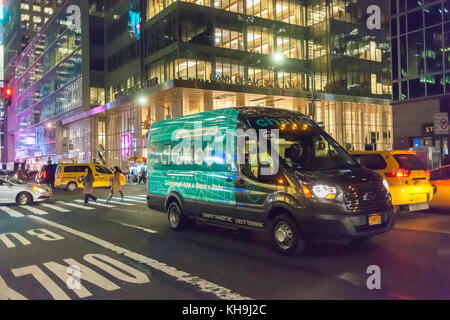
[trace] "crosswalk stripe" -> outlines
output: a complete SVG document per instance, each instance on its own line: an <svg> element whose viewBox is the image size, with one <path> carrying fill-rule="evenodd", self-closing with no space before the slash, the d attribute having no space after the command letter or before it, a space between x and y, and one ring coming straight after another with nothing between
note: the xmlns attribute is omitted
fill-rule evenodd
<svg viewBox="0 0 450 320"><path fill-rule="evenodd" d="M50 213L47 212L31 206L21 206L21 208L23 208L35 214L40 215L46 215Z"/></svg>
<svg viewBox="0 0 450 320"><path fill-rule="evenodd" d="M146 201L142 200L138 200L127 198L129 197L124 197L124 201L129 202L144 203L146 203ZM112 198L112 199L117 201L121 201L121 198L115 197Z"/></svg>
<svg viewBox="0 0 450 320"><path fill-rule="evenodd" d="M143 195L136 195L136 197L138 197L145 198L146 200L147 196L146 194Z"/></svg>
<svg viewBox="0 0 450 320"><path fill-rule="evenodd" d="M92 201L88 203L91 205L103 207L110 208L115 208L116 206L108 204L105 204L93 202ZM79 199L77 200L74 201L81 203L84 203L84 200Z"/></svg>
<svg viewBox="0 0 450 320"><path fill-rule="evenodd" d="M67 213L72 211L64 208L63 208L53 205L46 203L41 203L42 206L55 210L60 212Z"/></svg>
<svg viewBox="0 0 450 320"><path fill-rule="evenodd" d="M133 206L137 204L134 203L128 203L117 201L112 201L109 203L116 205ZM105 202L106 204L106 199L99 199L96 201Z"/></svg>
<svg viewBox="0 0 450 320"><path fill-rule="evenodd" d="M94 208L85 206L83 205L81 205L73 203L66 202L62 201L58 201L59 204L60 202L60 204L69 206L79 208L85 210L94 210Z"/></svg>
<svg viewBox="0 0 450 320"><path fill-rule="evenodd" d="M145 201L147 199L137 196L125 196L125 199L132 199Z"/></svg>
<svg viewBox="0 0 450 320"><path fill-rule="evenodd" d="M0 207L0 210L4 211L6 213L12 217L24 217L24 215L8 207Z"/></svg>

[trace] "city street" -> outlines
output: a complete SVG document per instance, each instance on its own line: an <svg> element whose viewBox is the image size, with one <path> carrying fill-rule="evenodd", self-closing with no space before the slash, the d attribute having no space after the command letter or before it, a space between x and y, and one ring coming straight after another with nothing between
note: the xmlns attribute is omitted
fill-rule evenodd
<svg viewBox="0 0 450 320"><path fill-rule="evenodd" d="M125 203L117 201L106 204L107 189L96 190L99 201L83 207L82 190L70 193L58 189L51 201L26 207L0 205L0 299L246 299L450 299L450 212L431 210L427 212L401 214L394 229L367 242L352 245L330 244L315 244L299 257L287 257L279 255L268 246L268 238L264 233L240 232L203 225L178 233L169 230L166 214L147 209L145 186L125 186ZM368 277L367 268L372 265L379 266L381 271L381 290L368 290L366 283ZM73 272L70 279L67 272L70 265Z"/></svg>

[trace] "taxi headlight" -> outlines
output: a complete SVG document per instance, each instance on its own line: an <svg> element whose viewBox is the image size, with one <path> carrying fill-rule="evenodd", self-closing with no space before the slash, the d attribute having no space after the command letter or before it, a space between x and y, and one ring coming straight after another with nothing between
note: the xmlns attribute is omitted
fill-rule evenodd
<svg viewBox="0 0 450 320"><path fill-rule="evenodd" d="M316 185L314 186L313 186L312 190L315 196L320 199L334 199L336 196L336 192L337 194L336 188L325 185Z"/></svg>

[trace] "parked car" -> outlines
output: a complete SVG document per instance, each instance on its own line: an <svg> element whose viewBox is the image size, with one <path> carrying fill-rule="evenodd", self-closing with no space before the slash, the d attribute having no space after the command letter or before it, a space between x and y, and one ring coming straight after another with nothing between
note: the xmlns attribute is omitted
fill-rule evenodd
<svg viewBox="0 0 450 320"><path fill-rule="evenodd" d="M433 207L450 208L450 165L447 165L440 168L436 169L431 172L431 183L434 189L435 193L433 199L429 205Z"/></svg>
<svg viewBox="0 0 450 320"><path fill-rule="evenodd" d="M35 202L41 202L50 199L52 196L52 191L50 187L41 185L27 184L19 180L13 179L0 179L0 203L16 203L20 205L29 205Z"/></svg>
<svg viewBox="0 0 450 320"><path fill-rule="evenodd" d="M56 169L55 188L63 188L67 191L74 191L78 188L83 188L83 182L81 178L86 175L86 169L90 167L94 175L95 180L93 187L110 187L110 179L113 174L111 170L102 165L98 164L86 164L58 164Z"/></svg>
<svg viewBox="0 0 450 320"><path fill-rule="evenodd" d="M56 170L58 165L57 164L53 164L51 165L45 165L43 166L38 174L38 177L37 182L41 184L46 184L52 186L54 189L55 185L55 178Z"/></svg>
<svg viewBox="0 0 450 320"><path fill-rule="evenodd" d="M430 183L430 172L418 157L414 151L408 150L402 150L400 151L371 151L351 152L352 157L362 165L378 173L387 180L392 198L392 203L399 209L406 209L409 211L425 210L429 208L429 203L432 199L433 195L433 188Z"/></svg>

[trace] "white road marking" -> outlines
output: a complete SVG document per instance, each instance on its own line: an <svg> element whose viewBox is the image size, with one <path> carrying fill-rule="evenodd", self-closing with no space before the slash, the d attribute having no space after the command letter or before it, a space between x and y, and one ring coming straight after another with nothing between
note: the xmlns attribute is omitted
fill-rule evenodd
<svg viewBox="0 0 450 320"><path fill-rule="evenodd" d="M362 286L364 283L364 279L362 275L362 274L355 273L351 272L347 272L340 275L337 277L348 282L356 286Z"/></svg>
<svg viewBox="0 0 450 320"><path fill-rule="evenodd" d="M55 210L60 212L67 213L72 211L64 208L63 208L53 205L46 203L41 203L42 206Z"/></svg>
<svg viewBox="0 0 450 320"><path fill-rule="evenodd" d="M135 203L129 203L117 201L110 201L109 203L116 205L133 206L137 204ZM106 203L106 199L98 199L97 201L99 202Z"/></svg>
<svg viewBox="0 0 450 320"><path fill-rule="evenodd" d="M24 215L8 207L1 207L0 205L0 210L3 211L12 217L17 217L15 218L21 217L25 217Z"/></svg>
<svg viewBox="0 0 450 320"><path fill-rule="evenodd" d="M142 200L138 200L127 198L129 197L124 197L124 201L126 202L139 203L146 203L146 201ZM113 197L112 199L117 201L121 201L121 198L117 197Z"/></svg>
<svg viewBox="0 0 450 320"><path fill-rule="evenodd" d="M396 226L395 229L404 230L418 231L423 232L435 233L444 234L450 235L450 231L444 230L435 230L419 228L407 227L402 227Z"/></svg>
<svg viewBox="0 0 450 320"><path fill-rule="evenodd" d="M62 201L58 201L59 204L60 202L60 204L69 206L79 208L85 210L95 210L95 208L89 207L86 206L73 203L66 202Z"/></svg>
<svg viewBox="0 0 450 320"><path fill-rule="evenodd" d="M147 200L146 199L138 196L125 196L125 199L133 199L143 201Z"/></svg>
<svg viewBox="0 0 450 320"><path fill-rule="evenodd" d="M31 206L21 206L21 208L23 208L35 214L40 215L45 215L49 214L48 212L41 210Z"/></svg>
<svg viewBox="0 0 450 320"><path fill-rule="evenodd" d="M146 232L149 233L153 234L158 233L157 231L133 225L128 224L114 220L110 219L105 219L105 220L120 224L124 226L125 226L141 230Z"/></svg>
<svg viewBox="0 0 450 320"><path fill-rule="evenodd" d="M106 204L97 203L92 201L90 201L89 204L91 205L110 208L115 208L115 206L114 205ZM74 201L76 201L76 202L80 203L84 203L84 200L79 199Z"/></svg>
<svg viewBox="0 0 450 320"><path fill-rule="evenodd" d="M177 269L166 264L145 256L121 247L117 246L110 242L101 239L92 235L71 228L48 220L37 216L29 216L34 220L44 223L64 231L72 234L110 250L119 255L123 255L139 263L145 264L152 268L160 271L174 278L178 281L193 285L203 292L212 294L221 299L228 300L250 300L250 298L243 296L217 284L208 281Z"/></svg>

